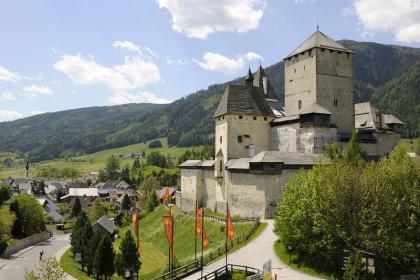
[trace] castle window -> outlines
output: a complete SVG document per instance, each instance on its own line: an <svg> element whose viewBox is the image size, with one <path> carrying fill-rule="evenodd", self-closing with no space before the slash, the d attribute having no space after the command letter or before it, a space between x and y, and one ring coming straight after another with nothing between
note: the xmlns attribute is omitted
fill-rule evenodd
<svg viewBox="0 0 420 280"><path fill-rule="evenodd" d="M264 117L264 121L267 121L267 117Z"/></svg>
<svg viewBox="0 0 420 280"><path fill-rule="evenodd" d="M337 107L338 105L338 99L336 98L334 98L334 107Z"/></svg>
<svg viewBox="0 0 420 280"><path fill-rule="evenodd" d="M312 54L312 50L309 50L308 53L310 57Z"/></svg>
<svg viewBox="0 0 420 280"><path fill-rule="evenodd" d="M300 110L302 107L302 101L300 100L298 100L298 109Z"/></svg>
<svg viewBox="0 0 420 280"><path fill-rule="evenodd" d="M338 54L341 54L343 52L339 51L338 50Z"/></svg>
<svg viewBox="0 0 420 280"><path fill-rule="evenodd" d="M257 120L257 117L255 116L252 118L255 120Z"/></svg>
<svg viewBox="0 0 420 280"><path fill-rule="evenodd" d="M242 136L238 136L238 137L237 140L238 138L238 143L242 143Z"/></svg>
<svg viewBox="0 0 420 280"><path fill-rule="evenodd" d="M296 73L296 69L294 69L294 73Z"/></svg>
<svg viewBox="0 0 420 280"><path fill-rule="evenodd" d="M325 52L325 49L323 48L321 48L321 52Z"/></svg>
<svg viewBox="0 0 420 280"><path fill-rule="evenodd" d="M338 67L339 63L337 60L337 65Z"/></svg>
<svg viewBox="0 0 420 280"><path fill-rule="evenodd" d="M222 119L224 119L224 116L222 116Z"/></svg>
<svg viewBox="0 0 420 280"><path fill-rule="evenodd" d="M347 59L349 59L349 53L347 53Z"/></svg>
<svg viewBox="0 0 420 280"><path fill-rule="evenodd" d="M220 136L220 143L222 143L222 136Z"/></svg>
<svg viewBox="0 0 420 280"><path fill-rule="evenodd" d="M223 170L223 163L221 160L219 163L219 171L222 172Z"/></svg>
<svg viewBox="0 0 420 280"><path fill-rule="evenodd" d="M239 119L242 119L243 117L244 116L239 116Z"/></svg>
<svg viewBox="0 0 420 280"><path fill-rule="evenodd" d="M334 50L330 50L330 53L334 52L332 51Z"/></svg>
<svg viewBox="0 0 420 280"><path fill-rule="evenodd" d="M304 71L306 67L305 66L304 64Z"/></svg>
<svg viewBox="0 0 420 280"><path fill-rule="evenodd" d="M298 58L298 55L293 56L296 58Z"/></svg>

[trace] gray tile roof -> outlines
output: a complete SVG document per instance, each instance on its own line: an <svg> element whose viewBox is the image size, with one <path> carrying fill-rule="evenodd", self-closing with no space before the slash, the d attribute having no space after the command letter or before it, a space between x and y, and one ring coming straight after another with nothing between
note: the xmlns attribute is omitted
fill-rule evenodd
<svg viewBox="0 0 420 280"><path fill-rule="evenodd" d="M316 31L307 39L285 58L285 59L303 52L310 49L317 47L319 48L323 48L335 50L346 52L353 53L353 52L337 42L332 39L323 33L319 31Z"/></svg>
<svg viewBox="0 0 420 280"><path fill-rule="evenodd" d="M226 114L248 115L267 116L275 116L266 100L262 89L253 86L241 85L228 85L222 97L218 107L214 115L216 117Z"/></svg>
<svg viewBox="0 0 420 280"><path fill-rule="evenodd" d="M316 160L321 159L321 155L310 154L298 152L291 152L269 151L262 151L251 159L250 158L250 162L278 163L282 163L286 165L313 165Z"/></svg>
<svg viewBox="0 0 420 280"><path fill-rule="evenodd" d="M116 185L116 188L119 189L126 189L130 188L130 185L123 180L122 181L117 184L119 185Z"/></svg>
<svg viewBox="0 0 420 280"><path fill-rule="evenodd" d="M188 167L192 168L197 167L195 168L206 167L213 167L214 165L214 160L188 160L178 166L181 168L188 168Z"/></svg>
<svg viewBox="0 0 420 280"><path fill-rule="evenodd" d="M163 198L164 194L165 196L166 188L168 187L166 187L163 188L158 190L156 190L156 193L159 199ZM168 186L169 190L169 195L174 195L172 194L176 192L176 187L169 187Z"/></svg>
<svg viewBox="0 0 420 280"><path fill-rule="evenodd" d="M104 215L95 222L94 225L99 225L103 228L108 232L111 234L115 233L116 227L110 219L105 215Z"/></svg>
<svg viewBox="0 0 420 280"><path fill-rule="evenodd" d="M386 124L404 124L403 122L393 115L391 114L383 114L383 122Z"/></svg>
<svg viewBox="0 0 420 280"><path fill-rule="evenodd" d="M266 94L263 92L265 98L274 100L278 100L278 98L264 70L261 65L260 65L258 69L255 74L253 82L254 87L258 87L259 88L263 91L263 78L266 77L267 79L267 94Z"/></svg>
<svg viewBox="0 0 420 280"><path fill-rule="evenodd" d="M299 114L301 115L314 113L319 114L326 114L331 115L331 111L330 113L329 111L318 104L317 103L313 103L308 106L307 106L300 111Z"/></svg>

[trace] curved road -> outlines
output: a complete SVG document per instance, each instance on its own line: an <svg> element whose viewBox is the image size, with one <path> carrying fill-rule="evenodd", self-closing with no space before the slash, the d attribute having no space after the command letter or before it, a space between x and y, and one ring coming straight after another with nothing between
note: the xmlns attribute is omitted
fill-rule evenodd
<svg viewBox="0 0 420 280"><path fill-rule="evenodd" d="M38 244L34 246L31 246L16 253L17 254L12 255L10 259L0 259L0 279L10 279L17 280L24 279L25 269L33 269L39 262L39 254L41 250L44 250L43 258L55 257L58 261L61 257L70 246L69 233L64 235L59 235L55 236L47 241ZM75 278L68 276L68 280L72 280Z"/></svg>
<svg viewBox="0 0 420 280"><path fill-rule="evenodd" d="M273 279L277 274L277 279L297 280L298 279L308 280L315 279L321 279L307 275L292 269L281 262L276 255L274 251L274 242L278 239L272 230L274 229L273 220L265 220L268 224L265 230L254 240L242 248L228 255L228 263L248 266L262 270L265 262L271 259L272 263L272 267ZM215 262L210 264L204 268L203 275L205 275L225 265L225 257ZM200 271L186 278L189 280L195 280L200 278Z"/></svg>

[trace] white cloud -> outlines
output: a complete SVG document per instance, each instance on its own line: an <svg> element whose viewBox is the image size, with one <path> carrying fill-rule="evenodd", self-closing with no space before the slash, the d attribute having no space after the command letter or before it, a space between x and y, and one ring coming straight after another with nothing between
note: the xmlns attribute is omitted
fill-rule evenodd
<svg viewBox="0 0 420 280"><path fill-rule="evenodd" d="M81 54L73 55L66 54L62 56L60 60L54 64L54 68L59 71L67 75L75 84L87 86L100 85L107 85L112 91L123 91L130 90L145 86L147 84L152 84L160 81L160 75L158 67L153 62L147 61L140 57L126 57L123 64L107 67L97 63L91 59L84 58Z"/></svg>
<svg viewBox="0 0 420 280"><path fill-rule="evenodd" d="M32 98L43 95L45 96L49 96L53 95L53 93L52 89L47 86L41 85L30 85L32 86L23 87L23 91L24 91L23 95L27 96L28 98Z"/></svg>
<svg viewBox="0 0 420 280"><path fill-rule="evenodd" d="M8 110L0 110L0 122L9 121L10 121L24 117L22 116L24 115L16 111Z"/></svg>
<svg viewBox="0 0 420 280"><path fill-rule="evenodd" d="M294 0L295 3L298 4L310 3L314 3L318 1L319 0Z"/></svg>
<svg viewBox="0 0 420 280"><path fill-rule="evenodd" d="M22 78L17 72L13 72L7 69L0 65L0 81L16 82Z"/></svg>
<svg viewBox="0 0 420 280"><path fill-rule="evenodd" d="M170 103L171 101L157 96L152 93L148 92L142 92L138 94L133 94L125 92L115 92L114 95L109 98L110 102L115 105L119 104L134 103L148 103L163 104Z"/></svg>
<svg viewBox="0 0 420 280"><path fill-rule="evenodd" d="M11 92L7 91L4 91L0 92L0 101L11 101L16 99L16 98Z"/></svg>
<svg viewBox="0 0 420 280"><path fill-rule="evenodd" d="M114 41L113 46L114 48L119 49L127 50L138 54L142 56L142 57L149 58L150 60L151 57L158 58L157 54L147 47L137 45L130 41Z"/></svg>
<svg viewBox="0 0 420 280"><path fill-rule="evenodd" d="M219 71L226 74L230 74L233 73L239 69L243 68L246 61L250 61L259 59L263 59L261 56L253 52L249 52L243 55L239 55L236 59L229 58L217 53L210 52L206 52L203 56L202 62L193 58L193 60L197 65L204 69L214 71Z"/></svg>
<svg viewBox="0 0 420 280"><path fill-rule="evenodd" d="M161 8L165 8L170 12L172 19L172 28L176 31L182 33L188 37L204 39L211 33L228 31L233 32L245 32L257 28L263 15L266 4L266 0L219 0L215 1L203 0L156 0Z"/></svg>
<svg viewBox="0 0 420 280"><path fill-rule="evenodd" d="M46 113L46 111L38 110L33 110L35 111L31 111L30 114L30 115L34 116L32 115L37 115Z"/></svg>
<svg viewBox="0 0 420 280"><path fill-rule="evenodd" d="M420 0L389 0L385 1L379 0L355 0L353 5L355 12L363 26L365 30L370 32L374 31L391 32L395 35L395 39L398 41L410 43L411 42L420 42Z"/></svg>
<svg viewBox="0 0 420 280"><path fill-rule="evenodd" d="M185 65L188 63L185 60L181 59L173 59L167 56L166 59L166 63L169 65Z"/></svg>

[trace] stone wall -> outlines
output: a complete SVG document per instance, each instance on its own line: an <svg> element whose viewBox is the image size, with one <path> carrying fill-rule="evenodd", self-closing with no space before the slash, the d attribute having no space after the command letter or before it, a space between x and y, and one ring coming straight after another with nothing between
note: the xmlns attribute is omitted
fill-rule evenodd
<svg viewBox="0 0 420 280"><path fill-rule="evenodd" d="M37 234L33 235L21 240L17 243L11 246L7 247L7 248L4 253L3 252L2 258L10 258L10 256L24 249L37 244L41 242L43 242L49 239L51 235L47 232L42 232Z"/></svg>

